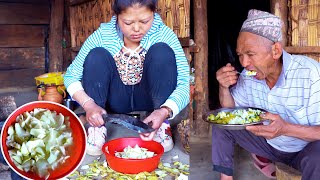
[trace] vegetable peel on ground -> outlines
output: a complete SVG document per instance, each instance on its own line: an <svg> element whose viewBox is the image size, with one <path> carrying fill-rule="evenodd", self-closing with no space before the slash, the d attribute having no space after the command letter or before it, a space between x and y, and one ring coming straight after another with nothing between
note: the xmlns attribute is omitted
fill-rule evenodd
<svg viewBox="0 0 320 180"><path fill-rule="evenodd" d="M173 163L164 163L160 162L157 169L151 172L141 172L137 174L126 174L114 171L106 163L106 161L102 162L95 160L91 163L80 167L78 171L76 171L67 177L68 179L85 180L94 178L110 180L162 180L169 175L175 177L175 179L179 179L179 178L187 176L189 173L189 164L184 164L178 161L174 161ZM165 164L166 166L162 165Z"/></svg>

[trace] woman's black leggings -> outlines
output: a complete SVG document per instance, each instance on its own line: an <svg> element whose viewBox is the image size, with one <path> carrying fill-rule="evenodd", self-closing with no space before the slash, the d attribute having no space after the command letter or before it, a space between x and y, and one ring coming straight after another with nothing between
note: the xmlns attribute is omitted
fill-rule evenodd
<svg viewBox="0 0 320 180"><path fill-rule="evenodd" d="M106 109L108 113L127 113L135 111L152 111L160 107L165 102L176 87L177 83L177 69L175 57L173 50L166 43L156 43L150 47L146 55L143 67L143 72L141 82L135 85L125 85L120 78L114 59L107 49L103 48L95 48L90 51L85 60L83 75L83 81L82 81L85 92L100 106Z"/></svg>

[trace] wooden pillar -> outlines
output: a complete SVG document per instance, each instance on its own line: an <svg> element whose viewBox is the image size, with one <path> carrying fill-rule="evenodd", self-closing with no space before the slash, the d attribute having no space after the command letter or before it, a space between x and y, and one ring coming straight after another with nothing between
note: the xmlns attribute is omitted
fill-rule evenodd
<svg viewBox="0 0 320 180"><path fill-rule="evenodd" d="M208 102L208 43L208 36L207 13L207 0L195 0L193 5L194 15L194 38L195 42L199 48L199 52L195 54L194 58L195 76L195 94L194 98L195 102L195 115L192 124L193 129L192 132L194 136L203 137L208 136L210 125L202 120L203 116L209 109Z"/></svg>
<svg viewBox="0 0 320 180"><path fill-rule="evenodd" d="M62 68L64 72L69 66L72 62L73 59L71 55L71 51L70 46L71 48L71 42L70 19L71 18L69 9L70 3L68 0L65 3L64 7L65 9L64 23L63 26L63 37L64 41L63 52L63 64Z"/></svg>
<svg viewBox="0 0 320 180"><path fill-rule="evenodd" d="M63 48L62 44L63 38L63 28L64 8L64 0L51 0L51 19L50 23L49 40L49 72L55 72L62 71L63 61Z"/></svg>
<svg viewBox="0 0 320 180"><path fill-rule="evenodd" d="M287 46L288 46L288 26L288 0L270 0L270 4L271 12L276 15L280 17L283 23L282 32L282 36L283 38L282 43L284 47Z"/></svg>

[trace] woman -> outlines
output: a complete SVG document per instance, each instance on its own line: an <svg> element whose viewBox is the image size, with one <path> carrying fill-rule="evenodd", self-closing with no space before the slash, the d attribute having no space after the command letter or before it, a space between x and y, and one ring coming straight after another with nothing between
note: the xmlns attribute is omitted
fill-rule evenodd
<svg viewBox="0 0 320 180"><path fill-rule="evenodd" d="M172 30L163 23L159 14L155 13L157 0L115 0L112 8L115 15L111 19L109 23L102 23L100 27L92 34L88 38L84 43L77 56L68 69L64 77L64 82L68 92L84 109L86 113L86 120L92 127L88 127L88 148L87 153L91 155L98 155L102 154L101 147L105 142L106 129L101 115L107 113L129 113L135 111L147 111L152 113L143 120L147 124L152 124L152 127L159 131L146 134L139 134L143 140L155 140L161 143L164 147L165 151L169 151L173 146L169 122L164 120L173 118L189 103L189 68L187 60L177 37Z"/></svg>

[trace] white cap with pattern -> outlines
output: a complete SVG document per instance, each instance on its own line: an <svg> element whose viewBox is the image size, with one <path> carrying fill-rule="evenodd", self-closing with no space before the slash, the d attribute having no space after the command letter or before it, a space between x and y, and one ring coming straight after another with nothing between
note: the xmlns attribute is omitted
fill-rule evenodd
<svg viewBox="0 0 320 180"><path fill-rule="evenodd" d="M278 42L282 40L281 23L281 19L277 16L267 12L254 9L251 9L248 14L247 18L244 22L241 28L240 32L248 32L253 33L266 38L274 42Z"/></svg>

